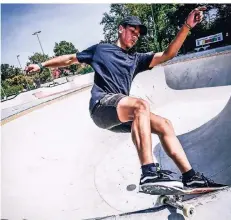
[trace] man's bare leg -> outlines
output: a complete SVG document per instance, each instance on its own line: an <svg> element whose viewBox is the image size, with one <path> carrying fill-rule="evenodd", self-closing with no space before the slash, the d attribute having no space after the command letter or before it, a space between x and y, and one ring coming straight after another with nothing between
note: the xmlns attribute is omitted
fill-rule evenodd
<svg viewBox="0 0 231 220"><path fill-rule="evenodd" d="M130 97L126 97L121 100L120 101L117 107L118 116L120 121L122 122L133 121L131 135L132 133L132 139L137 149L137 150L141 165L144 165L153 163L152 148L151 134L150 117L150 111L149 106L145 101Z"/></svg>
<svg viewBox="0 0 231 220"><path fill-rule="evenodd" d="M191 166L179 141L176 136L172 125L170 121L166 119L151 113L147 102L143 100L135 98L130 97L126 97L121 99L117 107L118 116L121 122L133 121L132 128L132 138L135 145L136 145L140 161L142 168L143 175L141 175L140 184L140 189L149 193L150 193L150 187L153 186L155 191L155 185L161 184L170 186L181 187L186 186L194 188L201 187L223 187L226 185L214 183L199 173L194 171ZM167 173L160 170L156 173L155 166L157 165L152 162L157 162L155 156L153 161L152 149L151 136L151 132L158 135L165 151L172 159L178 167L182 173L182 184L178 181L170 179Z"/></svg>
<svg viewBox="0 0 231 220"><path fill-rule="evenodd" d="M121 122L133 121L132 126L132 138L137 150L139 157L141 165L144 165L153 163L157 163L156 157L153 157L152 148L151 133L154 133L158 135L163 146L165 150L168 155L176 164L182 173L184 173L192 169L192 168L179 141L176 136L172 125L170 121L166 119L156 115L150 112L149 104L143 100L131 97L124 97L119 103L117 108L118 116Z"/></svg>
<svg viewBox="0 0 231 220"><path fill-rule="evenodd" d="M147 102L143 100L129 97L124 97L126 98L121 99L117 106L117 110L118 116L121 122L126 122L131 120L133 121L131 131L133 141L137 149L141 165L142 173L140 180L140 190L144 192L150 192L150 187L160 184L165 185L179 187L183 187L183 183L179 181L171 179L169 175L165 172L159 170L158 165L156 160L154 164L152 149L151 132L152 131L151 126L151 117L150 110L149 106ZM156 128L152 130L160 131L162 135L161 129L162 123L158 124L153 124Z"/></svg>
<svg viewBox="0 0 231 220"><path fill-rule="evenodd" d="M168 120L152 113L149 114L151 114L150 118L151 122L151 127L152 133L156 133L158 135L163 147L165 151L168 155L175 163L178 167L181 172L184 173L192 169L192 168L189 162L181 144L175 134L174 129L171 122Z"/></svg>

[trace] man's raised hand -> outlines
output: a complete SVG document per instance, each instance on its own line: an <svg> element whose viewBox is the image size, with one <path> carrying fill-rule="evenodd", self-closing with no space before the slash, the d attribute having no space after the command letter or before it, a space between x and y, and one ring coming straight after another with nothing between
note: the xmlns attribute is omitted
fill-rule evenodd
<svg viewBox="0 0 231 220"><path fill-rule="evenodd" d="M197 24L201 22L204 16L203 13L203 12L208 9L204 6L200 7L199 7L190 12L190 13L187 18L186 20L186 24L192 28Z"/></svg>
<svg viewBox="0 0 231 220"><path fill-rule="evenodd" d="M32 74L36 72L40 72L40 68L38 64L31 64L27 66L26 66L25 70L27 74Z"/></svg>

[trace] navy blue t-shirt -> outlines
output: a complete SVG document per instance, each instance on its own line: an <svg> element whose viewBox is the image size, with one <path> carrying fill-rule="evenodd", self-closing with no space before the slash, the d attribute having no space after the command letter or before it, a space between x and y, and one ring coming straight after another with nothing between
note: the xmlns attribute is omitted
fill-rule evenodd
<svg viewBox="0 0 231 220"><path fill-rule="evenodd" d="M91 97L89 109L91 112L97 102L102 98L109 93L114 93L116 94L121 93L125 95L129 95L130 90L132 81L136 75L140 72L150 69L149 66L154 55L154 52L148 53L132 53L121 48L114 44L107 44L96 44L81 52L76 53L77 60L81 63L85 63L91 65L95 72L94 79L94 84L91 91Z"/></svg>

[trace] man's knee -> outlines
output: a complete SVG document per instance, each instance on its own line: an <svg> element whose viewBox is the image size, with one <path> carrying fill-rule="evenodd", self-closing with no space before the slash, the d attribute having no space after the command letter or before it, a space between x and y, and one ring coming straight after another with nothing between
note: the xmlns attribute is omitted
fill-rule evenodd
<svg viewBox="0 0 231 220"><path fill-rule="evenodd" d="M124 97L126 98L121 99L117 106L117 111L118 117L121 122L133 121L136 117L138 117L142 114L149 116L150 116L150 110L148 102L145 101L145 100L134 98L128 97Z"/></svg>
<svg viewBox="0 0 231 220"><path fill-rule="evenodd" d="M160 128L160 134L163 135L173 135L174 133L174 129L171 121L165 118L164 117L161 121Z"/></svg>
<svg viewBox="0 0 231 220"><path fill-rule="evenodd" d="M134 113L138 113L143 112L150 113L150 107L148 102L142 99L137 99L136 103L135 104Z"/></svg>

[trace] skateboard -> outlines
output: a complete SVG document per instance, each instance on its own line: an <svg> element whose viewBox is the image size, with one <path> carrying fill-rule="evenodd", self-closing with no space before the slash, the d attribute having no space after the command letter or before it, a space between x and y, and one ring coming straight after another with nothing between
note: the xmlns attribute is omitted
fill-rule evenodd
<svg viewBox="0 0 231 220"><path fill-rule="evenodd" d="M204 194L221 190L228 188L228 186L216 188L209 187L205 188L186 188L170 187L158 185L154 185L156 186L146 186L145 189L145 193L147 193L153 195L159 195L156 205L169 205L183 211L183 215L190 218L194 216L195 214L195 208L193 205L187 204L183 204L183 199L185 195L193 195Z"/></svg>

